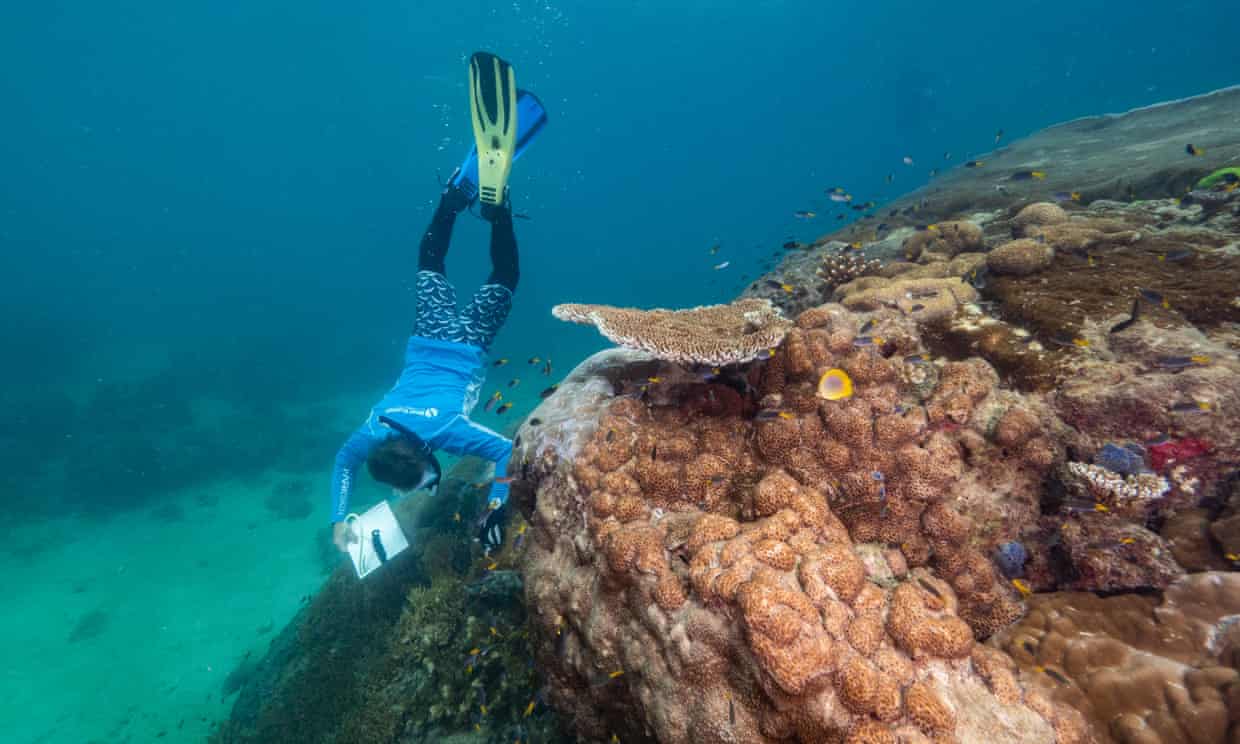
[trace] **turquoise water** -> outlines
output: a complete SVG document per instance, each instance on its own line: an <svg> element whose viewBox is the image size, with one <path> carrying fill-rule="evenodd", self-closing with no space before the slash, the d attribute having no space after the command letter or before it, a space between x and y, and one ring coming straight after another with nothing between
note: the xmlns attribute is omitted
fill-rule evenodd
<svg viewBox="0 0 1240 744"><path fill-rule="evenodd" d="M411 318L416 241L445 177L469 146L464 62L474 49L494 50L516 64L519 84L540 94L552 121L512 177L524 271L514 310L493 351L515 360L488 381L487 393L521 375L508 420L479 412L479 420L498 428L532 409L548 380L523 364L531 354L554 359L554 380L602 343L592 330L560 324L548 312L559 301L680 306L730 299L788 237L809 240L839 224L794 219L795 210L824 210L823 188L838 184L880 203L927 181L929 170L990 150L999 128L1009 140L1064 119L1181 97L1236 83L1238 25L1228 3L952 3L563 3L159 3L131 0L114 3L45 2L6 9L0 17L0 164L0 345L0 493L8 506L0 564L11 578L0 630L6 645L0 728L15 742L198 740L227 709L222 680L244 654L260 651L323 577L328 475L335 448L395 375ZM449 277L468 288L486 276L486 226L467 217L457 224ZM264 502L283 487L298 494L292 518L278 517Z"/></svg>

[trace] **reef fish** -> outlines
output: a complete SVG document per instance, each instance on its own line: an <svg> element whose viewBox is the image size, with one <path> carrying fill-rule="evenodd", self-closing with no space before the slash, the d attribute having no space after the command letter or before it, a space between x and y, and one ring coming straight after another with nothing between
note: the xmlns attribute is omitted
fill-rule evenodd
<svg viewBox="0 0 1240 744"><path fill-rule="evenodd" d="M1205 151L1191 143L1190 143L1185 146L1185 151L1188 155L1192 156L1197 157L1204 155Z"/></svg>
<svg viewBox="0 0 1240 744"><path fill-rule="evenodd" d="M1053 194L1053 197L1058 201L1065 202L1069 201L1074 202L1079 202L1081 199L1081 193L1078 191L1058 191Z"/></svg>
<svg viewBox="0 0 1240 744"><path fill-rule="evenodd" d="M1032 170L1025 170L1021 171L1016 171L1009 176L1010 181L1017 181L1042 180L1046 178L1046 174L1044 171Z"/></svg>
<svg viewBox="0 0 1240 744"><path fill-rule="evenodd" d="M558 384L553 384L540 392L540 399L547 399L557 391L559 386Z"/></svg>
<svg viewBox="0 0 1240 744"><path fill-rule="evenodd" d="M1111 327L1109 333L1116 333L1125 330L1133 325L1139 319L1140 303L1140 298L1135 298L1130 311L1130 317Z"/></svg>
<svg viewBox="0 0 1240 744"><path fill-rule="evenodd" d="M811 211L803 210L795 211L793 215L796 219L806 220L812 219L817 216L815 212Z"/></svg>
<svg viewBox="0 0 1240 744"><path fill-rule="evenodd" d="M1194 366L1205 365L1209 363L1209 357L1202 355L1193 355L1189 356L1161 356L1156 359L1154 363L1156 367L1161 369L1178 370Z"/></svg>
<svg viewBox="0 0 1240 744"><path fill-rule="evenodd" d="M817 387L817 396L823 399L832 401L850 398L853 393L853 384L851 378L844 370L837 368L827 370L820 378Z"/></svg>
<svg viewBox="0 0 1240 744"><path fill-rule="evenodd" d="M484 405L484 411L489 412L502 398L502 393L499 391L495 391L491 397L487 401Z"/></svg>
<svg viewBox="0 0 1240 744"><path fill-rule="evenodd" d="M512 402L506 402L498 407L495 411L496 415L501 415L505 413L512 408Z"/></svg>

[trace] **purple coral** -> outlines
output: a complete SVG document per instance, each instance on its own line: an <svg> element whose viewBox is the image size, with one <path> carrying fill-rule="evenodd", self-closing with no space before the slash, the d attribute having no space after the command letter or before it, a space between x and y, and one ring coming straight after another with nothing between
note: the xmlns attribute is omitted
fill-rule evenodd
<svg viewBox="0 0 1240 744"><path fill-rule="evenodd" d="M1114 443L1107 443L1094 456L1093 463L1114 473L1125 476L1138 474L1149 471L1146 466L1144 449L1139 445L1131 443L1120 446Z"/></svg>
<svg viewBox="0 0 1240 744"><path fill-rule="evenodd" d="M1024 575L1024 565L1028 558L1027 550L1021 542L1015 541L1011 541L1000 544L995 551L994 560L1004 575L1009 578L1017 578Z"/></svg>

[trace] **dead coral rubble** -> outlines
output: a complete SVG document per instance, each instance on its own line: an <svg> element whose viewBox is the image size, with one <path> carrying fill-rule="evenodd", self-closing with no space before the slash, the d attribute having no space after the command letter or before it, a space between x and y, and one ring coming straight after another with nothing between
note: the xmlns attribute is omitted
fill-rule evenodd
<svg viewBox="0 0 1240 744"><path fill-rule="evenodd" d="M972 461L1005 457L977 418L996 406L995 374L984 363L955 363L933 370L918 356L915 323L888 309L870 324L884 345L854 345L862 319L835 305L804 313L760 374L756 392L767 415L704 415L668 394L659 406L637 398L602 399L591 376L573 374L554 397L581 401L534 412L544 425L524 431L512 459L522 485L514 485L514 501L530 518L532 540L522 563L539 664L549 672L551 700L585 737L654 738L662 742L721 741L964 741L1019 742L1085 741L1084 728L1076 715L1022 689L1009 663L975 643L1020 617L1022 606L975 542L975 525L951 507L953 487L969 469L961 438L970 439ZM856 388L850 398L825 402L814 395L818 378L828 369L844 369ZM1019 492L1027 482L1006 480L1004 474L1049 467L1050 461L991 470L992 483ZM1014 445L1041 437L1042 423L1034 417L1024 431L1005 434ZM588 423L565 443L556 422L571 416Z"/></svg>

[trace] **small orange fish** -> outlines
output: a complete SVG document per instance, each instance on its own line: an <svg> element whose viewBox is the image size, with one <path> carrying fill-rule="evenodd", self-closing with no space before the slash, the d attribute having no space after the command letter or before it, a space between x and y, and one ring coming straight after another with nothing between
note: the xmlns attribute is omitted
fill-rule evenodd
<svg viewBox="0 0 1240 744"><path fill-rule="evenodd" d="M523 717L529 717L535 709L537 700L531 700L528 704L524 710Z"/></svg>
<svg viewBox="0 0 1240 744"><path fill-rule="evenodd" d="M498 484L507 484L511 483L516 479L515 476L506 476L508 477L497 478L493 481Z"/></svg>
<svg viewBox="0 0 1240 744"><path fill-rule="evenodd" d="M1032 595L1032 590L1026 582L1018 578L1016 578L1011 580L1012 585L1018 590L1022 596L1026 597Z"/></svg>
<svg viewBox="0 0 1240 744"><path fill-rule="evenodd" d="M496 561L492 561L486 566L486 570L491 571L495 570L498 567L498 563Z"/></svg>

